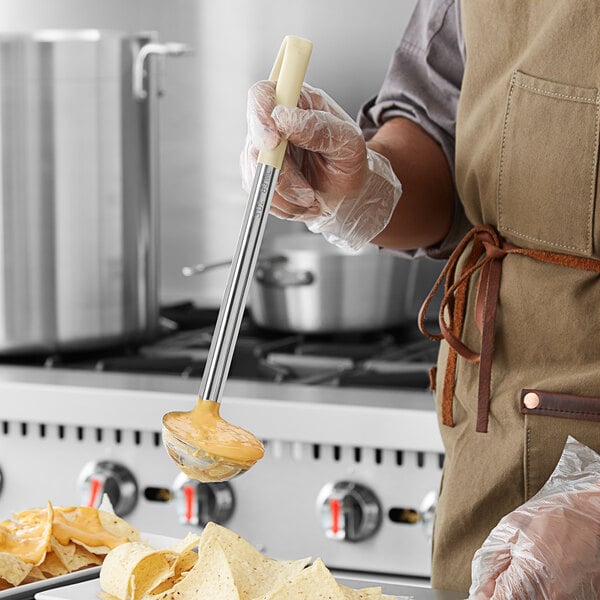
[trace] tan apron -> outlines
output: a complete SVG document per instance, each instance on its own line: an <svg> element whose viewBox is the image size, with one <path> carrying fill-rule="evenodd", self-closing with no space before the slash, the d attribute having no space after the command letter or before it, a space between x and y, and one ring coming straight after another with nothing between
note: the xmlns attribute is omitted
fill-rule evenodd
<svg viewBox="0 0 600 600"><path fill-rule="evenodd" d="M462 0L462 21L467 59L457 123L456 184L468 218L476 227L447 263L444 332L435 382L437 404L446 457L434 533L432 582L434 587L468 591L472 556L499 519L537 492L554 468L569 434L600 452L600 259L600 212L597 208L600 63L600 1L590 0Z"/></svg>

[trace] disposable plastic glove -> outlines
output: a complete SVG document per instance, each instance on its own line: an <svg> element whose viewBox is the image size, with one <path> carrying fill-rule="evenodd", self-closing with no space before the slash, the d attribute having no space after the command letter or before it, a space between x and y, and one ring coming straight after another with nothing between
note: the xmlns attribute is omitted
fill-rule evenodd
<svg viewBox="0 0 600 600"><path fill-rule="evenodd" d="M600 456L570 436L559 463L548 481L534 497L501 520L475 555L472 565L472 583L469 599L474 600L494 599L509 600L593 600L600 597Z"/></svg>
<svg viewBox="0 0 600 600"><path fill-rule="evenodd" d="M304 221L311 231L322 234L330 242L342 247L358 250L369 242L386 227L401 195L402 188L386 157L368 148L358 125L330 98L324 92L304 84L297 109L274 105L274 82L262 81L254 85L249 91L247 111L248 133L241 159L243 188L249 192L253 181L259 150L275 148L284 136L290 142L279 177L270 213L280 218Z"/></svg>

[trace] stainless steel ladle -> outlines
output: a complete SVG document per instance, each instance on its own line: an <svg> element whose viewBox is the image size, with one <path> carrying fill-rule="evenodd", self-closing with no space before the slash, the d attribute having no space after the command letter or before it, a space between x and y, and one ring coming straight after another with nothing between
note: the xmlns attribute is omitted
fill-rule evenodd
<svg viewBox="0 0 600 600"><path fill-rule="evenodd" d="M285 140L273 151L263 151L259 154L257 168L236 249L210 347L196 405L191 411L166 413L163 418L163 442L169 455L189 478L207 482L228 480L244 472L255 464L264 454L263 445L253 434L222 419L219 414L219 405L229 370L270 207L287 144ZM297 105L312 48L310 40L288 35L283 42L269 78L276 82L275 103L293 107Z"/></svg>

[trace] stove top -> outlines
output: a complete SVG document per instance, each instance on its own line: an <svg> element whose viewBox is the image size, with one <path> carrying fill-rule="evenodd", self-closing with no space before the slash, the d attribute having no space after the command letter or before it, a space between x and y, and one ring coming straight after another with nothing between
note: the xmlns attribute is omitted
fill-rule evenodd
<svg viewBox="0 0 600 600"><path fill-rule="evenodd" d="M427 389L429 385L429 369L436 361L438 344L426 338L413 326L386 331L308 335L269 331L257 327L253 322L250 314L246 314L241 327L229 374L230 379L251 380L283 384L291 382L306 385L403 389ZM214 309L200 309L189 302L162 308L160 316L165 330L158 339L141 346L124 345L88 351L0 357L0 364L37 366L54 369L68 369L170 375L187 378L202 378L218 310Z"/></svg>

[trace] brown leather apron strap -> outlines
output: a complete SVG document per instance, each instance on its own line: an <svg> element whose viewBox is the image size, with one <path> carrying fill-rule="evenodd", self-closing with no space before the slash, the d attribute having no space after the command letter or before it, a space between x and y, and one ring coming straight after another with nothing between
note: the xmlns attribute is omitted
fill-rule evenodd
<svg viewBox="0 0 600 600"><path fill-rule="evenodd" d="M479 363L478 401L476 431L484 433L488 430L489 413L491 398L491 375L494 347L496 316L503 258L508 254L516 254L552 264L600 273L600 260L546 251L521 248L503 240L495 229L488 225L479 225L470 230L453 252L422 306L419 315L419 327L423 334L434 340L445 339L449 346L442 396L442 424L453 427L453 403L458 355L470 362ZM481 333L481 344L479 352L470 349L461 340L466 311L466 302L469 283L473 275L479 271L479 282L476 295L474 320ZM439 318L440 334L434 334L428 331L425 325L426 314L434 296L444 282L444 295L440 305ZM473 244L458 277L457 270L459 261L469 244Z"/></svg>
<svg viewBox="0 0 600 600"><path fill-rule="evenodd" d="M455 286L454 284L459 257L472 240L473 245L464 265L464 270L471 274L483 251L483 245L474 232L472 236L466 235L455 251L456 260L448 260L438 279L421 307L419 314L419 328L428 337L435 340L440 340L446 336L454 341L449 347L442 391L441 415L443 425L454 426L453 413L453 400L455 388L455 375L457 359L459 352L464 356L468 353L468 349L461 344L460 337L465 315L469 278L464 276ZM444 295L440 311L442 315L445 309L452 314L451 334L440 316L442 334L432 334L426 330L424 323L429 305L443 281L444 283ZM477 360L476 356L472 357Z"/></svg>

